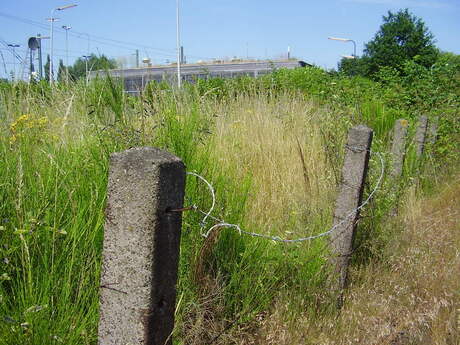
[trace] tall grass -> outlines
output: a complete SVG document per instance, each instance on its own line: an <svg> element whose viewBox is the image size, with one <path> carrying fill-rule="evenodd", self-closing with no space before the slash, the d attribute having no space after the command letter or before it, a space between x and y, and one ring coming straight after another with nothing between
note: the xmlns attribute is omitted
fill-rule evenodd
<svg viewBox="0 0 460 345"><path fill-rule="evenodd" d="M179 93L163 85L151 85L139 98L127 97L117 82L109 79L95 80L87 86L82 83L50 89L46 84L28 85L0 85L0 148L3 158L0 167L0 338L4 344L96 344L98 312L98 293L108 162L110 153L136 146L152 145L165 149L184 159L188 171L197 172L209 180L216 192L217 200L214 216L253 232L285 238L303 237L324 231L331 225L336 187L340 180L340 168L346 131L352 124L364 122L376 128L375 150L386 151L393 120L404 115L402 110L389 108L383 103L369 99L358 103L353 93L342 91L341 102L328 102L323 87L339 88L314 69L305 81L295 71L290 80L283 72L255 82L244 78L212 85L199 83ZM327 284L327 242L323 239L293 245L244 236L230 229L218 228L206 239L200 235L214 223L202 224L202 214L184 213L175 336L179 344L201 344L213 340L229 344L231 330L249 326L279 303L289 306L287 318L326 309L334 302L324 291ZM193 176L187 176L186 202L207 211L212 201L206 186ZM373 229L395 200L382 192L373 203L381 216L363 225ZM312 88L310 93L283 86L281 81ZM379 169L371 165L370 183L375 182ZM409 166L415 162L411 155L406 162Z"/></svg>
<svg viewBox="0 0 460 345"><path fill-rule="evenodd" d="M354 282L346 294L347 301L340 315L335 314L318 317L303 315L287 324L284 317L286 306L278 304L273 313L262 322L259 330L247 336L247 343L285 345L294 344L458 344L460 337L457 324L460 283L453 271L458 269L460 259L458 255L460 218L459 195L460 181L458 171L448 178L449 183L436 184L438 195L427 197L412 188L406 193L400 215L387 221L386 231L389 235L383 250L384 260L374 261L365 266L352 268L351 274Z"/></svg>

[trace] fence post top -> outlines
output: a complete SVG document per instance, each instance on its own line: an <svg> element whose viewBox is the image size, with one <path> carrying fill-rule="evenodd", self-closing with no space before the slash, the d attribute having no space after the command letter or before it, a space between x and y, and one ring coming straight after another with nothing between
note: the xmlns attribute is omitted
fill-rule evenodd
<svg viewBox="0 0 460 345"><path fill-rule="evenodd" d="M361 124L353 127L349 129L347 143L348 146L362 149L367 150L370 146L370 142L373 136L373 130L366 126Z"/></svg>
<svg viewBox="0 0 460 345"><path fill-rule="evenodd" d="M357 132L370 133L374 131L370 128L362 124L358 125L357 125L351 128L350 131Z"/></svg>
<svg viewBox="0 0 460 345"><path fill-rule="evenodd" d="M111 161L115 163L123 161L129 164L143 165L155 162L156 164L160 163L171 163L178 162L182 163L181 159L174 155L164 150L158 148L150 147L136 147L120 152L111 153L110 157Z"/></svg>

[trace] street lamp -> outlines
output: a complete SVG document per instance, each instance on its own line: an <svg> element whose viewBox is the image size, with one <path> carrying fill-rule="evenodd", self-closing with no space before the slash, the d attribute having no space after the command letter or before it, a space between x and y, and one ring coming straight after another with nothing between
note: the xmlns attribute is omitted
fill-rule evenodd
<svg viewBox="0 0 460 345"><path fill-rule="evenodd" d="M50 28L50 59L49 74L50 84L54 83L53 82L53 27L54 21L55 21L59 18L55 18L54 15L55 11L62 11L67 9L72 8L77 6L77 4L71 4L63 6L52 9L51 13L51 17L49 19L50 23L51 21Z"/></svg>
<svg viewBox="0 0 460 345"><path fill-rule="evenodd" d="M181 87L181 64L180 57L181 59L180 48L180 35L179 14L179 0L177 0L176 3L176 32L177 36L176 38L177 48L176 46L177 52L177 77L178 89L182 88Z"/></svg>
<svg viewBox="0 0 460 345"><path fill-rule="evenodd" d="M64 25L61 27L65 30L66 34L66 78L67 84L69 81L69 76L68 69L69 63L68 46L68 32L71 28L71 26L65 25Z"/></svg>
<svg viewBox="0 0 460 345"><path fill-rule="evenodd" d="M354 46L354 51L353 56L356 57L356 42L354 40L346 38L329 37L328 38L328 39L333 40L345 42L352 42Z"/></svg>
<svg viewBox="0 0 460 345"><path fill-rule="evenodd" d="M18 44L8 44L8 47L11 47L13 52L14 64L13 63L14 68L13 81L15 81L16 77L16 57L15 48L17 48L21 46Z"/></svg>

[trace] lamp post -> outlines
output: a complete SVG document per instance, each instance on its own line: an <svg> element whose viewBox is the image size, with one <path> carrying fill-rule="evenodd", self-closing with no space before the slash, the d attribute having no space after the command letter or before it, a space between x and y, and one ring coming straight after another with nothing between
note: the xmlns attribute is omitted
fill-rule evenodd
<svg viewBox="0 0 460 345"><path fill-rule="evenodd" d="M8 44L8 47L11 47L13 52L14 63L13 64L14 68L13 77L13 81L15 81L16 77L16 57L15 48L17 48L21 46L18 44Z"/></svg>
<svg viewBox="0 0 460 345"><path fill-rule="evenodd" d="M180 37L179 8L179 0L177 0L176 3L176 34L177 34L176 38L177 48L176 46L177 52L177 76L178 82L177 80L178 89L182 88L181 87L181 57L180 50L181 52L180 45Z"/></svg>
<svg viewBox="0 0 460 345"><path fill-rule="evenodd" d="M68 69L69 63L68 46L68 32L71 28L71 26L65 25L64 25L61 27L65 30L66 34L66 78L67 84L69 81L69 76Z"/></svg>
<svg viewBox="0 0 460 345"><path fill-rule="evenodd" d="M51 17L49 19L50 23L50 59L49 74L50 84L54 83L53 82L53 27L54 21L58 20L54 16L55 11L62 11L66 9L72 8L77 6L77 4L70 4L52 9L51 13Z"/></svg>
<svg viewBox="0 0 460 345"><path fill-rule="evenodd" d="M352 42L354 46L354 51L353 56L356 57L356 42L354 40L346 38L329 37L328 38L328 39L333 40L345 42Z"/></svg>

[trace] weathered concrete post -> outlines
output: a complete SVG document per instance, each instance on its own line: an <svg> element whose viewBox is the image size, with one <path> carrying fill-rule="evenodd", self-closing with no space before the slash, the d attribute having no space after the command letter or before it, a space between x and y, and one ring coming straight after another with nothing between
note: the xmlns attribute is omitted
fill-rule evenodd
<svg viewBox="0 0 460 345"><path fill-rule="evenodd" d="M425 116L421 116L419 119L418 126L416 132L415 138L416 144L416 155L419 159L421 157L424 151L426 136L428 125L428 118Z"/></svg>
<svg viewBox="0 0 460 345"><path fill-rule="evenodd" d="M439 118L437 117L433 117L429 124L429 130L428 128L429 136L428 134L429 142L429 143L433 145L437 140L437 135L439 122Z"/></svg>
<svg viewBox="0 0 460 345"><path fill-rule="evenodd" d="M406 145L406 141L408 129L408 121L404 119L398 119L395 123L393 133L393 138L391 151L393 164L392 165L391 176L395 179L400 178L402 174L405 155Z"/></svg>
<svg viewBox="0 0 460 345"><path fill-rule="evenodd" d="M349 130L344 163L342 170L342 180L341 185L337 199L334 215L334 223L335 229L331 235L330 241L336 273L338 280L338 289L340 292L348 285L348 267L353 247L353 243L356 227L356 222L360 213L357 209L361 203L365 180L367 173L370 151L373 135L372 129L362 125L353 127ZM342 300L340 296L339 301L339 306L341 306Z"/></svg>
<svg viewBox="0 0 460 345"><path fill-rule="evenodd" d="M185 182L185 167L180 159L164 151L153 148L146 147L132 149L111 155L108 188L100 293L100 318L98 334L98 345L165 345L172 344L171 333L173 329L175 305L181 222L181 213L168 211L182 208Z"/></svg>

